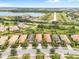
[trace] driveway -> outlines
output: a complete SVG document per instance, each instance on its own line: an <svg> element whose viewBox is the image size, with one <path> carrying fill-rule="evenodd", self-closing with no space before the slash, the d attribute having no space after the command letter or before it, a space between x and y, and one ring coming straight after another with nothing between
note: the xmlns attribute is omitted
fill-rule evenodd
<svg viewBox="0 0 79 59"><path fill-rule="evenodd" d="M42 47L40 43L39 42L37 49L42 49Z"/></svg>
<svg viewBox="0 0 79 59"><path fill-rule="evenodd" d="M56 53L57 52L65 54L68 54L79 55L79 50L75 51L77 50L73 50L63 49L56 49Z"/></svg>
<svg viewBox="0 0 79 59"><path fill-rule="evenodd" d="M45 57L45 59L52 59L49 54L46 54Z"/></svg>
<svg viewBox="0 0 79 59"><path fill-rule="evenodd" d="M47 48L49 49L53 48L52 47L49 43Z"/></svg>
<svg viewBox="0 0 79 59"><path fill-rule="evenodd" d="M68 44L66 44L66 45L69 50L73 50L73 48Z"/></svg>

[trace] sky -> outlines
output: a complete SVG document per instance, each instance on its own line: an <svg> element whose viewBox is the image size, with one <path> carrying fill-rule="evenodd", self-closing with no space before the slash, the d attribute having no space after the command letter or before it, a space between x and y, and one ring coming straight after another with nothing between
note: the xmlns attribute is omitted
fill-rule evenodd
<svg viewBox="0 0 79 59"><path fill-rule="evenodd" d="M61 8L70 7L68 8L72 7L79 8L79 0L0 0L0 7L26 7L39 8L37 7L42 8L60 8L63 7Z"/></svg>

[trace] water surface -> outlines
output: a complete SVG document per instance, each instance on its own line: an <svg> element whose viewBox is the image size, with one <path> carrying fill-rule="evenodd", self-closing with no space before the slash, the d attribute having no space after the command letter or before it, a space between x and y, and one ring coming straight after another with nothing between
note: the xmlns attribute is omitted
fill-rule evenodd
<svg viewBox="0 0 79 59"><path fill-rule="evenodd" d="M31 12L27 13L29 12L24 13L20 13L8 12L0 12L0 16L25 16L30 15L36 17L46 15L43 13L35 13Z"/></svg>

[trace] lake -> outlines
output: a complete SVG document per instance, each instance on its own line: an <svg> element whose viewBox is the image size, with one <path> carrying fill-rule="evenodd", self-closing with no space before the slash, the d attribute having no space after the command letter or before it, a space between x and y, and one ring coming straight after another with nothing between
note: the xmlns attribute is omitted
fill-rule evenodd
<svg viewBox="0 0 79 59"><path fill-rule="evenodd" d="M30 16L36 17L46 15L43 13L38 13L28 12L30 13L26 12L24 13L20 13L8 12L0 12L0 16L23 16L32 15Z"/></svg>

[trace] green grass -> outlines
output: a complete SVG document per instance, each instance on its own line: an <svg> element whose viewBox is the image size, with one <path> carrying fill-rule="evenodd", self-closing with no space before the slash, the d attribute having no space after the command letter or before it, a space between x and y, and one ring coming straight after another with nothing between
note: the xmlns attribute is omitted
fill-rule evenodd
<svg viewBox="0 0 79 59"><path fill-rule="evenodd" d="M56 53L54 55L53 53L50 57L53 59L60 59L60 55Z"/></svg>
<svg viewBox="0 0 79 59"><path fill-rule="evenodd" d="M44 59L44 54L40 53L36 55L36 59Z"/></svg>
<svg viewBox="0 0 79 59"><path fill-rule="evenodd" d="M75 55L66 55L65 57L68 59L79 59L79 56Z"/></svg>
<svg viewBox="0 0 79 59"><path fill-rule="evenodd" d="M18 57L16 56L10 56L6 59L18 59Z"/></svg>
<svg viewBox="0 0 79 59"><path fill-rule="evenodd" d="M30 59L30 54L24 54L22 57L22 59Z"/></svg>

